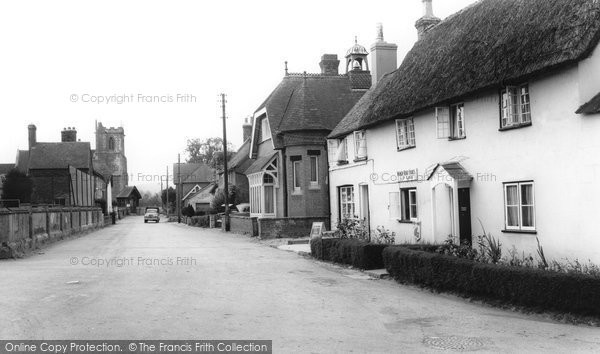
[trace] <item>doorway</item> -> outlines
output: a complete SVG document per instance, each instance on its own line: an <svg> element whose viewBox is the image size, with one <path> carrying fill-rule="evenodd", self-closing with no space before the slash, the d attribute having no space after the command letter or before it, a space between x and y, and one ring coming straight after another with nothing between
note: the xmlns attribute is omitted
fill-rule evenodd
<svg viewBox="0 0 600 354"><path fill-rule="evenodd" d="M458 191L459 222L460 242L461 244L465 244L472 245L472 233L471 218L470 195L470 188L459 188Z"/></svg>

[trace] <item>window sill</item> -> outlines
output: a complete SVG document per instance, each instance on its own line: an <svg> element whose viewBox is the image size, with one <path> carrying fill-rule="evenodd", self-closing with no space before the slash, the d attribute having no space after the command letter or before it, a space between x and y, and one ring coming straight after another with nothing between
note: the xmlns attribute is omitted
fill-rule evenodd
<svg viewBox="0 0 600 354"><path fill-rule="evenodd" d="M418 221L416 220L409 220L397 219L398 223L403 224L418 224Z"/></svg>
<svg viewBox="0 0 600 354"><path fill-rule="evenodd" d="M349 162L347 161L337 161L337 166L347 165Z"/></svg>
<svg viewBox="0 0 600 354"><path fill-rule="evenodd" d="M409 146L407 147L397 148L398 153L399 152L412 149L416 148L416 146Z"/></svg>
<svg viewBox="0 0 600 354"><path fill-rule="evenodd" d="M505 229L500 231L503 233L518 234L524 234L537 235L537 231L529 230L509 230Z"/></svg>
<svg viewBox="0 0 600 354"><path fill-rule="evenodd" d="M367 159L366 155L365 157L356 158L352 161L356 163L357 162L362 162L367 160Z"/></svg>
<svg viewBox="0 0 600 354"><path fill-rule="evenodd" d="M532 125L531 121L530 123L526 123L522 124L514 125L509 126L500 128L499 131L506 131L523 128L532 126Z"/></svg>
<svg viewBox="0 0 600 354"><path fill-rule="evenodd" d="M464 137L450 137L449 136L448 141L455 141L462 140L466 140L466 136Z"/></svg>
<svg viewBox="0 0 600 354"><path fill-rule="evenodd" d="M312 185L307 189L312 190L321 190L321 187L318 185Z"/></svg>

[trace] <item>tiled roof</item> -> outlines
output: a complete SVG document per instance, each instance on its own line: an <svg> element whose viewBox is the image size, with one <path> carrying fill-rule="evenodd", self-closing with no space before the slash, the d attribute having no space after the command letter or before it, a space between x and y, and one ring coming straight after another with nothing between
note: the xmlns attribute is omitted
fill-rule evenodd
<svg viewBox="0 0 600 354"><path fill-rule="evenodd" d="M215 177L214 170L207 165L203 163L181 163L180 167L181 171L182 183L204 183L214 181ZM173 167L173 173L175 184L179 183L178 164L174 162Z"/></svg>
<svg viewBox="0 0 600 354"><path fill-rule="evenodd" d="M576 113L579 114L595 114L600 113L600 93L597 95L588 102L580 107L577 111Z"/></svg>
<svg viewBox="0 0 600 354"><path fill-rule="evenodd" d="M228 164L228 169L234 170L237 172L243 173L252 163L252 161L249 157L250 145L250 139L247 139L242 145L231 159Z"/></svg>
<svg viewBox="0 0 600 354"><path fill-rule="evenodd" d="M406 56L399 69L389 74L387 79L380 81L370 94L370 98L361 100L331 134L330 138L340 137L360 128L366 128L390 120L407 117L438 104L445 104L485 90L495 89L507 84L520 83L552 70L575 63L589 56L600 40L600 0L481 0L446 19L425 33Z"/></svg>
<svg viewBox="0 0 600 354"><path fill-rule="evenodd" d="M91 151L89 142L68 142L64 143L38 143L31 148L29 154L29 169L62 169L71 166L80 169L91 169ZM19 161L19 169L21 167Z"/></svg>
<svg viewBox="0 0 600 354"><path fill-rule="evenodd" d="M28 171L29 159L29 151L25 150L18 150L17 153L17 158L15 168L16 166L17 170L23 173L27 173Z"/></svg>
<svg viewBox="0 0 600 354"><path fill-rule="evenodd" d="M123 199L123 198L127 199L133 196L137 197L139 199L143 198L135 186L127 186L118 194L116 198L119 199Z"/></svg>
<svg viewBox="0 0 600 354"><path fill-rule="evenodd" d="M278 152L274 152L274 153L260 157L256 160L252 160L253 162L251 166L244 172L247 176L248 175L262 171L277 153Z"/></svg>
<svg viewBox="0 0 600 354"><path fill-rule="evenodd" d="M331 76L321 75L291 75L285 77L264 103L258 108L257 112L266 107L266 110L273 136L290 131L315 130L322 130L331 131L354 105L365 92L365 90L353 90L348 75ZM280 145L280 140L274 139L275 145Z"/></svg>

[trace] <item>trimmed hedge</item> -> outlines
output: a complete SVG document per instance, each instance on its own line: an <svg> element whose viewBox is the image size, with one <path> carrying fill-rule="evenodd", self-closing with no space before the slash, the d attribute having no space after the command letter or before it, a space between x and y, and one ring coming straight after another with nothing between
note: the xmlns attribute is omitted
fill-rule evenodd
<svg viewBox="0 0 600 354"><path fill-rule="evenodd" d="M188 220L188 225L198 227L208 228L210 224L210 217L207 215L203 215L201 216L197 216L189 217Z"/></svg>
<svg viewBox="0 0 600 354"><path fill-rule="evenodd" d="M499 300L522 306L576 313L584 315L600 316L600 279L585 275L559 273L529 268L513 267L482 263L439 254L417 251L398 246L392 246L383 250L383 258L387 271L398 281L422 285L440 291L453 291L464 295Z"/></svg>
<svg viewBox="0 0 600 354"><path fill-rule="evenodd" d="M360 240L354 239L322 238L311 238L311 254L317 259L350 265L365 270L379 269L384 267L382 252L388 245L373 244Z"/></svg>

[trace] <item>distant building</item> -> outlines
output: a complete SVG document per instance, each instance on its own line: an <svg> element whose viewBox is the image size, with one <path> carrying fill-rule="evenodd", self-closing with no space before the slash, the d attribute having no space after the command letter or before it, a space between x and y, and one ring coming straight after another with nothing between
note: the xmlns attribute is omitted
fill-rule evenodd
<svg viewBox="0 0 600 354"><path fill-rule="evenodd" d="M139 205L139 200L143 198L140 193L135 186L128 186L123 188L120 193L116 195L117 205L120 208L128 209L131 213L135 214Z"/></svg>
<svg viewBox="0 0 600 354"><path fill-rule="evenodd" d="M211 209L211 203L214 197L215 193L217 189L217 184L213 182L197 191L189 194L184 197L182 205L185 207L192 206L195 212L209 212Z"/></svg>
<svg viewBox="0 0 600 354"><path fill-rule="evenodd" d="M203 188L215 181L215 170L203 163L173 163L173 182L177 188L181 187L180 191L182 200L188 196L199 191Z"/></svg>
<svg viewBox="0 0 600 354"><path fill-rule="evenodd" d="M113 196L118 195L124 188L128 186L129 178L127 168L127 159L125 153L125 137L124 128L120 127L115 128L113 127L108 128L103 126L100 121L96 125L95 139L96 137L96 149L93 153L93 164L96 171L102 175L105 180L112 177L113 185Z"/></svg>

